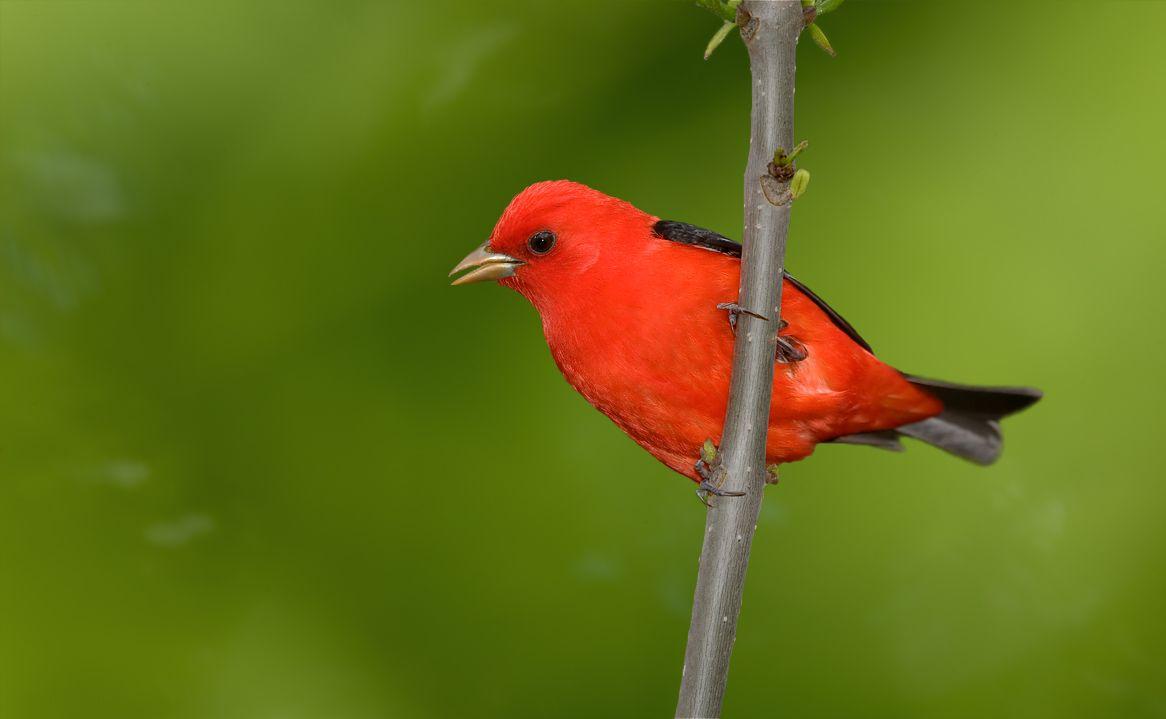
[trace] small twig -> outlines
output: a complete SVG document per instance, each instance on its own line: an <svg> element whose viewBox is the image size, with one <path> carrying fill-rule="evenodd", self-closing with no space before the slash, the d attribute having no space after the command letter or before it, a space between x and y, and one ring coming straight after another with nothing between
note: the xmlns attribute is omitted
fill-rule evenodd
<svg viewBox="0 0 1166 719"><path fill-rule="evenodd" d="M735 341L729 402L720 450L716 454L715 471L724 473L724 482L717 485L725 491L745 492L744 496L719 498L708 511L676 717L720 717L751 544L767 477L765 450L776 352L767 323L749 314L741 314ZM793 104L797 38L805 25L800 0L745 0L738 10L737 21L749 53L752 78L751 144L744 182L745 225L738 306L752 308L780 318L780 287L791 203L774 203L768 200L760 178L769 177L768 166L778 148L793 147Z"/></svg>

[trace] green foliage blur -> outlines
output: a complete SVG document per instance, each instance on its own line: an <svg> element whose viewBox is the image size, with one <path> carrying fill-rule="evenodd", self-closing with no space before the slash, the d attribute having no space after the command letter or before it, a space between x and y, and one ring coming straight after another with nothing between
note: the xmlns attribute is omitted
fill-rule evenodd
<svg viewBox="0 0 1166 719"><path fill-rule="evenodd" d="M361 719L379 717L669 717L674 706L704 516L690 483L657 464L563 383L547 353L535 313L515 294L494 286L448 287L447 270L486 237L506 201L529 182L568 176L659 214L739 235L750 82L742 44L732 35L707 63L700 56L720 20L688 3L603 0L414 3L307 0L0 2L0 718ZM1047 399L1006 424L1007 453L996 467L980 469L914 443L904 455L826 446L769 489L755 544L725 713L730 717L1166 717L1166 498L1163 480L1166 104L1166 2L943 3L851 1L821 21L840 57L801 43L797 126L814 183L795 209L788 265L859 327L886 360L908 371L965 382L1039 385Z"/></svg>

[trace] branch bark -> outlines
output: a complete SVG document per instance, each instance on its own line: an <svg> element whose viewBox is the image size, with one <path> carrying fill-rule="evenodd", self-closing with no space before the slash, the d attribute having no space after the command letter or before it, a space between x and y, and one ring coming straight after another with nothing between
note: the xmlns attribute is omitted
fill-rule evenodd
<svg viewBox="0 0 1166 719"><path fill-rule="evenodd" d="M749 52L752 81L751 139L744 181L744 227L739 306L765 315L766 321L742 312L738 317L728 409L713 479L723 478L723 490L745 492L743 497L717 497L708 511L676 717L720 717L753 535L756 528L766 476L766 445L780 307L780 290L790 211L790 200L776 206L767 200L760 183L777 148L793 148L793 107L797 41L804 23L799 0L745 0L740 7L741 33Z"/></svg>

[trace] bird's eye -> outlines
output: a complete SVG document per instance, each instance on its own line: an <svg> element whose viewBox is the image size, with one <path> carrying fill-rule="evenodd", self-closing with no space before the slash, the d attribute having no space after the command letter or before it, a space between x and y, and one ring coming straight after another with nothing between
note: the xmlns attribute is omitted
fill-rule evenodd
<svg viewBox="0 0 1166 719"><path fill-rule="evenodd" d="M539 255L543 255L549 252L553 247L556 241L556 237L554 233L548 230L542 230L533 234L528 240L528 247L533 254Z"/></svg>

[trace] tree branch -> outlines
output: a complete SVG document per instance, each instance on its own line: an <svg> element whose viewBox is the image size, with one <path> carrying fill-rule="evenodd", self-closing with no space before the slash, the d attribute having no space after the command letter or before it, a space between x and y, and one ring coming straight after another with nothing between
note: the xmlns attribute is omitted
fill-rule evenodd
<svg viewBox="0 0 1166 719"><path fill-rule="evenodd" d="M718 497L708 511L676 717L720 717L752 540L758 518L766 476L766 445L780 307L780 292L791 199L772 205L763 191L761 178L769 175L767 166L778 148L793 148L793 106L797 40L805 22L799 0L744 0L737 19L749 53L752 79L751 141L744 181L745 223L738 305L766 316L764 320L742 312L738 317L728 409L713 481L723 481L722 490L745 492L741 497Z"/></svg>

